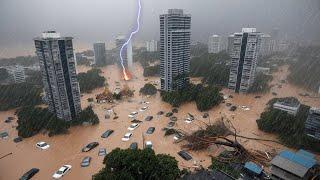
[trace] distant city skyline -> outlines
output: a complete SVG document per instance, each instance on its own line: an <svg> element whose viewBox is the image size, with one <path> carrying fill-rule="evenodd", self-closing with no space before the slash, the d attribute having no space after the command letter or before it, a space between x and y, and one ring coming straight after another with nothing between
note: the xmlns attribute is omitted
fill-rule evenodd
<svg viewBox="0 0 320 180"><path fill-rule="evenodd" d="M232 34L242 27L255 26L257 30L271 35L273 29L278 28L281 35L290 39L301 39L307 41L320 41L318 34L320 27L320 6L317 0L296 1L288 0L279 1L275 0L263 1L247 0L243 0L235 2L222 0L203 0L199 3L192 0L165 0L161 1L153 0L142 0L143 12L142 10L141 31L132 41L144 41L153 39L158 40L159 34L159 23L157 20L160 14L171 8L180 8L193 15L192 41L206 42L212 32L224 36ZM57 29L67 35L75 38L74 42L76 50L84 46L88 47L92 43L99 41L107 42L106 47L119 34L127 34L132 26L137 8L135 2L130 0L113 1L83 0L69 0L65 2L64 6L60 6L60 4L49 1L30 0L26 1L8 0L2 0L0 3L0 57L5 57L27 51L31 54L35 54L31 51L33 44L29 41L38 34L48 29ZM210 18L210 23L205 20Z"/></svg>

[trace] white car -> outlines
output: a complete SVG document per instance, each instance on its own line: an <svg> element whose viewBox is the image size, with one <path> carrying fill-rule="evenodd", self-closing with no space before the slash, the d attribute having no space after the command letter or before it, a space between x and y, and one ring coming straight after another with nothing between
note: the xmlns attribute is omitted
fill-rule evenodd
<svg viewBox="0 0 320 180"><path fill-rule="evenodd" d="M138 111L142 112L146 110L147 109L149 108L146 106L139 109L141 110Z"/></svg>
<svg viewBox="0 0 320 180"><path fill-rule="evenodd" d="M189 124L193 121L193 118L189 117L185 119L185 122Z"/></svg>
<svg viewBox="0 0 320 180"><path fill-rule="evenodd" d="M135 116L136 114L137 116L138 112L132 112L127 116L130 118L134 118Z"/></svg>
<svg viewBox="0 0 320 180"><path fill-rule="evenodd" d="M39 149L45 150L49 148L51 146L49 145L45 142L41 141L41 142L36 143L36 147L41 148Z"/></svg>
<svg viewBox="0 0 320 180"><path fill-rule="evenodd" d="M129 141L131 136L132 136L132 133L126 133L122 139L122 141Z"/></svg>
<svg viewBox="0 0 320 180"><path fill-rule="evenodd" d="M60 168L59 169L59 170L54 173L52 177L55 179L59 179L65 175L68 171L70 171L72 166L70 165L64 165Z"/></svg>
<svg viewBox="0 0 320 180"><path fill-rule="evenodd" d="M136 129L139 125L139 123L135 123L131 124L128 128L128 130L132 131Z"/></svg>
<svg viewBox="0 0 320 180"><path fill-rule="evenodd" d="M152 142L150 141L146 141L145 144L146 149L147 148L151 148L152 150Z"/></svg>

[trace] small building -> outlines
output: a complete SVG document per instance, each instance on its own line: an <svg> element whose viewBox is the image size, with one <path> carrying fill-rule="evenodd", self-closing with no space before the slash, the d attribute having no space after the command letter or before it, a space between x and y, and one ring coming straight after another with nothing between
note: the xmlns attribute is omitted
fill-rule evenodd
<svg viewBox="0 0 320 180"><path fill-rule="evenodd" d="M291 114L295 116L298 112L301 104L300 103L296 98L286 98L281 100L280 100L273 104L273 108L275 109L279 109L279 110L287 112L289 114Z"/></svg>
<svg viewBox="0 0 320 180"><path fill-rule="evenodd" d="M320 108L317 108L313 107L311 108L310 108L308 117L305 123L305 133L309 136L314 138L318 140L320 140Z"/></svg>
<svg viewBox="0 0 320 180"><path fill-rule="evenodd" d="M264 67L257 67L256 70L257 75L258 73L262 73L266 75L269 75L270 73L270 68Z"/></svg>
<svg viewBox="0 0 320 180"><path fill-rule="evenodd" d="M315 166L317 162L315 158L315 155L306 151L302 150L300 150L296 153L289 151L285 150L287 151L283 151L276 156L271 162L271 178L276 180L280 179L289 180L300 180L309 179L312 175L311 171Z"/></svg>

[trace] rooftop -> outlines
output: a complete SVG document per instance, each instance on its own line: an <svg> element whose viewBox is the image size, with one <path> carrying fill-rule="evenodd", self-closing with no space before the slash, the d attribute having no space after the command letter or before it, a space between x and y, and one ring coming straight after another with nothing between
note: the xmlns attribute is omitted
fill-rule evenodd
<svg viewBox="0 0 320 180"><path fill-rule="evenodd" d="M316 159L314 159L314 155L306 151L302 150L300 150L296 153L289 151L285 150L287 151L283 151L272 160L271 163L274 166L281 168L281 169L296 175L300 177L304 177L308 170L313 167L316 163Z"/></svg>
<svg viewBox="0 0 320 180"><path fill-rule="evenodd" d="M244 168L249 170L249 171L253 172L258 175L261 174L262 170L263 169L259 166L252 162L246 162Z"/></svg>

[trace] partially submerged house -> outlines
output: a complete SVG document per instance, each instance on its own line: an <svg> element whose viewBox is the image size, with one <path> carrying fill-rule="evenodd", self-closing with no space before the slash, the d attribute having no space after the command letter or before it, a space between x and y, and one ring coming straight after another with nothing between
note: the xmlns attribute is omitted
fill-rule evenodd
<svg viewBox="0 0 320 180"><path fill-rule="evenodd" d="M305 123L305 133L309 136L318 140L320 140L320 108L317 108L314 107L310 108L308 117Z"/></svg>
<svg viewBox="0 0 320 180"><path fill-rule="evenodd" d="M302 150L300 150L296 153L289 151L285 150L287 151L283 151L276 156L271 162L271 178L276 180L280 179L287 180L306 180L311 178L313 174L312 173L313 168L317 166L317 160L315 159L315 155L306 151Z"/></svg>
<svg viewBox="0 0 320 180"><path fill-rule="evenodd" d="M275 103L273 104L273 108L275 109L279 109L279 110L287 112L289 114L291 114L295 116L298 112L301 104L300 103L296 98L285 98L281 100L279 100Z"/></svg>

